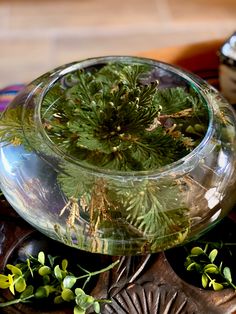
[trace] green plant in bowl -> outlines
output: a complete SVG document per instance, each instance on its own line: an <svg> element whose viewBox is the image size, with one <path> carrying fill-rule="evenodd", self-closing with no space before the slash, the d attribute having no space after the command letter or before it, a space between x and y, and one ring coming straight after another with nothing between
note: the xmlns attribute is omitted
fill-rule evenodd
<svg viewBox="0 0 236 314"><path fill-rule="evenodd" d="M152 60L119 56L91 59L64 66L39 78L26 88L5 111L0 122L2 143L2 166L0 170L3 192L16 210L28 221L45 234L68 245L90 251L115 255L140 254L155 252L181 244L204 231L215 223L228 212L235 200L227 197L235 186L235 117L232 110L216 91L204 82L188 73L174 67ZM10 161L14 164L9 172L7 168ZM17 192L14 196L13 189Z"/></svg>

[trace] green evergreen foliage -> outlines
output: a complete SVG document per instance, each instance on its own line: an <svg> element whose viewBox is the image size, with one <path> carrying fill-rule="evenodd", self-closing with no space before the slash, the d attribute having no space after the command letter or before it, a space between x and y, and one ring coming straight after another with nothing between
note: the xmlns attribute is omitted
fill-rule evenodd
<svg viewBox="0 0 236 314"><path fill-rule="evenodd" d="M10 143L14 145L16 145L25 144L25 140L22 127L21 116L22 108L18 107L14 107L16 108L11 108L11 110L8 110L3 113L1 117L0 128L0 137L2 142Z"/></svg>
<svg viewBox="0 0 236 314"><path fill-rule="evenodd" d="M51 140L55 143L64 151L84 163L112 170L130 171L153 170L177 160L189 153L199 142L204 136L208 121L206 109L203 102L194 90L179 87L173 88L158 89L158 82L154 81L149 84L142 84L142 78L149 75L151 71L150 67L139 65L123 65L119 64L109 64L97 70L87 71L82 70L72 74L67 80L77 83L68 88L60 88L60 81L46 94L42 107L42 114L46 130ZM196 125L201 127L196 132Z"/></svg>
<svg viewBox="0 0 236 314"><path fill-rule="evenodd" d="M177 161L193 150L203 138L208 126L208 113L204 101L191 86L166 88L160 88L157 80L151 79L153 69L149 65L112 63L96 68L76 71L57 81L46 94L41 105L41 117L45 132L64 156L70 156L82 165L98 169L101 173L104 169L108 173L115 171L132 174L136 171L153 171ZM153 251L183 242L190 228L189 210L184 202L185 194L182 184L174 177L167 182L145 179L127 182L122 185L120 181L108 176L97 176L85 171L65 158L57 175L57 182L69 202L60 210L59 217L69 210L67 222L68 231L73 233L77 222L81 220L81 216L88 221L91 234L96 234L97 230L102 231L104 238L114 239L129 238L140 239L140 252ZM37 152L43 147L39 137L35 138L35 130L30 131L31 120L29 126L25 125L27 142L22 128L18 108L12 108L4 114L1 121L0 135L4 141L15 145L22 144L28 149L28 142L33 144ZM50 149L46 148L42 154L50 154ZM61 230L60 225L55 224L55 230ZM66 235L72 245L72 235Z"/></svg>
<svg viewBox="0 0 236 314"><path fill-rule="evenodd" d="M154 170L171 163L186 155L201 141L207 128L208 118L207 112L203 102L193 89L181 87L159 89L157 81L146 84L140 83L151 74L151 70L148 66L134 65L109 64L99 69L93 69L89 73L83 70L75 73L67 78L67 84L73 86L61 89L58 82L46 96L42 108L42 112L47 132L53 142L64 151L86 165L94 165L104 169L125 171ZM74 165L66 162L63 167L64 171L58 175L58 181L63 191L70 201L67 205L70 209L68 224L73 226L76 219L79 219L79 209L74 206L71 197L79 200L79 205L82 210L89 215L90 227L93 234L98 229L104 232L103 236L109 238L120 238L120 229L126 237L139 238L143 246L142 250L168 246L168 241L178 244L183 241L188 233L190 224L188 209L183 201L183 192L179 183L174 178L172 182L160 182L145 180L123 186L113 180L89 177ZM167 237L171 233L171 239Z"/></svg>

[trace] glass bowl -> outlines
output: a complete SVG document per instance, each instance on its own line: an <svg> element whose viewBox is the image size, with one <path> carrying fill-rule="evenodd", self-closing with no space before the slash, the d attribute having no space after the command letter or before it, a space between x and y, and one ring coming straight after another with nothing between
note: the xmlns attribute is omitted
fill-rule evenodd
<svg viewBox="0 0 236 314"><path fill-rule="evenodd" d="M179 68L154 60L143 58L120 56L109 56L89 59L64 65L41 76L25 87L8 106L2 115L0 122L0 186L6 198L19 215L37 229L49 237L76 248L92 252L114 255L132 255L158 252L182 244L199 236L226 215L235 203L236 196L234 192L236 183L235 167L236 157L235 113L223 97L212 87L198 77ZM150 153L143 152L143 143L138 143L139 137L130 129L128 116L139 115L145 122L144 115L139 114L139 109L146 96L154 97L156 106L152 124L148 126L137 122L137 130L151 146ZM113 86L107 95L102 89L106 84L106 70L111 64L125 69L120 83ZM108 133L100 141L90 137L91 128L96 121L96 134L106 127ZM139 76L137 87L133 82L129 70L134 72L138 66L149 70ZM168 106L174 108L186 102L192 104L191 108L168 112ZM158 129L170 140L170 144L159 138L149 139ZM157 102L154 93L158 90L162 95L162 101L169 103L162 114L162 103ZM92 76L102 70L103 75L98 84L90 85ZM133 98L127 101L121 119L118 108L132 94ZM181 141L180 147L185 147L185 153L172 147ZM96 90L94 98L87 94L89 88ZM86 100L90 104L84 112L80 111ZM111 95L116 95L116 102L106 101ZM201 111L200 117L195 113L200 103ZM127 89L133 84L136 86L136 92ZM108 140L118 144L111 147L107 144ZM64 119L67 113L71 115L71 121ZM122 84L123 94L119 94L119 89ZM165 163L158 162L158 158L165 160ZM162 156L158 155L157 148L161 151ZM122 120L118 126L117 117ZM77 114L82 119L78 123ZM56 112L60 106L62 112ZM78 87L81 94L78 98ZM146 94L140 90L145 88ZM142 159L144 168L138 157ZM99 93L101 99L96 98ZM70 146L73 141L76 145Z"/></svg>

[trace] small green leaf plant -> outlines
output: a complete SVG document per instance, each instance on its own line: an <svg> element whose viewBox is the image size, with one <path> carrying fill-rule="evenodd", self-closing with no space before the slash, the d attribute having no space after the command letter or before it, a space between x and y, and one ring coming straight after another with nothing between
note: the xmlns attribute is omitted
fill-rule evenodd
<svg viewBox="0 0 236 314"><path fill-rule="evenodd" d="M68 260L66 259L60 260L60 263L55 263L60 257L53 257L49 254L46 259L45 252L39 252L37 257L30 256L26 261L16 265L6 264L6 274L0 274L0 289L9 289L14 299L5 302L0 299L0 308L19 303L28 303L42 299L50 299L55 305L63 303L72 303L74 306L74 314L85 314L88 308L93 307L94 313L100 313L100 304L106 302L110 302L110 300L101 299L97 299L85 292L85 287L91 278L91 277L111 269L118 264L118 260L103 269L97 271L91 272L78 265L79 268L84 274L77 276L68 270ZM79 285L83 279L83 285L79 287Z"/></svg>
<svg viewBox="0 0 236 314"><path fill-rule="evenodd" d="M186 258L185 264L185 269L190 272L194 272L194 273L199 275L201 279L201 284L204 289L213 289L214 291L218 291L228 287L233 288L236 292L236 285L233 281L230 267L224 265L224 261L216 262L219 252L220 248L213 248L206 242L204 249L200 246L195 246L191 249L190 253Z"/></svg>

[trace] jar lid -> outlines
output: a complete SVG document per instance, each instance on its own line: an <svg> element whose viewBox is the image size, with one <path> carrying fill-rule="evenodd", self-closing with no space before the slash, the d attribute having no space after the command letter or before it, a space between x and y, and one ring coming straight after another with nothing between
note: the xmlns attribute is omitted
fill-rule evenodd
<svg viewBox="0 0 236 314"><path fill-rule="evenodd" d="M220 62L229 66L236 69L236 32L234 32L225 42L221 47L219 52Z"/></svg>

